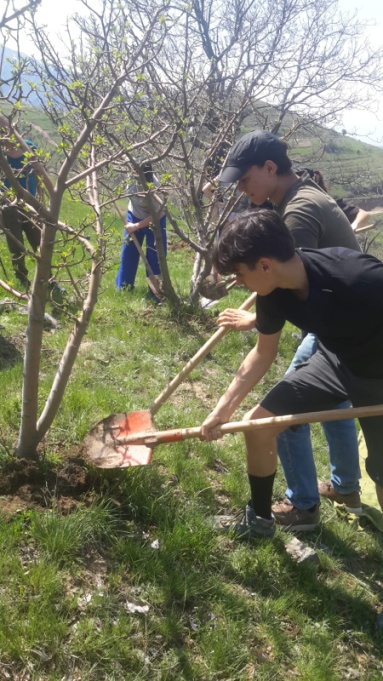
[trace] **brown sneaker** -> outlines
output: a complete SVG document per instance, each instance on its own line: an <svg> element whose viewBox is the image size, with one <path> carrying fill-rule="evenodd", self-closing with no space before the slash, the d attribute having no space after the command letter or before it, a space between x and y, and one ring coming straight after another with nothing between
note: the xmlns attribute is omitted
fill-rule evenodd
<svg viewBox="0 0 383 681"><path fill-rule="evenodd" d="M307 510L302 510L293 506L289 500L286 499L282 502L278 502L272 506L272 510L276 523L282 529L298 532L302 532L314 530L318 526L320 518L319 509L319 504L315 506L313 511Z"/></svg>
<svg viewBox="0 0 383 681"><path fill-rule="evenodd" d="M347 512L359 515L362 513L362 506L359 492L356 491L346 495L338 492L332 486L330 481L318 481L318 490L320 495L330 500L330 501L345 505Z"/></svg>

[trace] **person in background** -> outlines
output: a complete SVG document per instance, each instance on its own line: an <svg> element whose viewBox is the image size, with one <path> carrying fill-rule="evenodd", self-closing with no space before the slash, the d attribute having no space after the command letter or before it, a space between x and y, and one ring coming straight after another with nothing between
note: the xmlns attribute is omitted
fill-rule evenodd
<svg viewBox="0 0 383 681"><path fill-rule="evenodd" d="M134 289L136 275L139 262L139 253L133 241L129 236L134 233L141 247L146 238L146 256L151 269L154 275L159 276L161 273L155 241L155 235L150 226L153 219L151 213L147 193L137 177L128 185L128 193L130 197L127 214L127 221L124 227L127 236L124 240L116 283L117 289ZM159 182L153 171L151 162L145 162L140 166L147 184L155 188L159 188ZM166 225L166 215L162 210L159 215L163 246L166 256L167 250ZM160 203L159 198L152 194L152 200L159 211ZM149 287L150 296L154 295Z"/></svg>
<svg viewBox="0 0 383 681"><path fill-rule="evenodd" d="M3 201L1 209L4 226L10 232L5 234L12 261L14 272L21 285L28 289L30 285L27 268L25 262L24 233L32 249L36 253L40 245L41 237L41 229L31 220L26 211L17 205L9 205ZM36 196L38 188L38 177L34 169L33 164L28 161L23 150L8 139L3 139L2 145L6 153L7 160L16 178L22 187L30 192L31 196ZM25 141L32 150L37 147L30 140ZM3 182L5 188L10 189L10 182L5 178Z"/></svg>
<svg viewBox="0 0 383 681"><path fill-rule="evenodd" d="M16 204L10 204L3 198L0 208L2 215L3 224L6 230L5 234L12 261L15 276L23 287L28 291L30 287L30 282L25 260L24 234L34 253L38 251L41 241L41 230L26 209ZM41 184L33 163L19 145L4 137L1 143L6 153L7 161L20 185L34 196L38 196L43 204L43 193ZM48 298L57 305L63 305L65 290L51 274L48 284ZM26 138L25 142L32 151L38 147L32 142ZM6 178L2 181L6 190L11 188L10 181Z"/></svg>
<svg viewBox="0 0 383 681"><path fill-rule="evenodd" d="M348 219L353 229L356 230L366 225L366 223L377 213L381 213L380 208L375 211L366 211L348 200L339 197L336 202ZM304 168L299 168L295 171L297 175L301 177L306 172L322 190L328 193L328 188L322 174L319 170L314 170L305 166Z"/></svg>
<svg viewBox="0 0 383 681"><path fill-rule="evenodd" d="M220 177L222 181L237 182L237 190L245 192L255 205L261 205L267 200L271 201L276 212L284 219L297 247L315 248L342 247L360 251L358 243L349 222L332 197L324 191L307 175L300 179L292 169L292 163L287 154L287 144L273 134L263 130L249 133L240 138L230 151ZM284 431L278 438L278 454L281 461L287 483L286 499L273 505L273 512L277 522L282 526L297 531L308 531L316 527L320 519L318 484L310 436L310 428L308 424ZM358 442L355 424L352 418L323 425L329 449L331 476L329 481L319 482L319 491L321 495L344 504L355 513L360 513L359 480L360 476ZM249 312L227 309L218 316L218 325L239 330L252 330L256 322L256 315ZM287 373L294 371L317 351L317 339L314 333L307 333L297 351ZM350 403L344 403L338 406L345 408Z"/></svg>

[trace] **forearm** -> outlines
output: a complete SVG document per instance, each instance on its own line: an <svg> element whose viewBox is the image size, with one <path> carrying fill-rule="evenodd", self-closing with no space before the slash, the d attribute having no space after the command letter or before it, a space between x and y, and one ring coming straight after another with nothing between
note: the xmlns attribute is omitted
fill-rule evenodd
<svg viewBox="0 0 383 681"><path fill-rule="evenodd" d="M365 225L365 224L370 217L370 213L361 209L360 208L355 219L352 223L352 229L355 230Z"/></svg>
<svg viewBox="0 0 383 681"><path fill-rule="evenodd" d="M151 223L152 219L150 215L136 223L136 228L139 229L147 227Z"/></svg>
<svg viewBox="0 0 383 681"><path fill-rule="evenodd" d="M136 222L137 229L145 228L146 227L150 225L153 221L153 219L151 215L148 215L147 217L141 220L137 223ZM162 211L160 215L159 214L159 219L163 219L161 218L166 214Z"/></svg>

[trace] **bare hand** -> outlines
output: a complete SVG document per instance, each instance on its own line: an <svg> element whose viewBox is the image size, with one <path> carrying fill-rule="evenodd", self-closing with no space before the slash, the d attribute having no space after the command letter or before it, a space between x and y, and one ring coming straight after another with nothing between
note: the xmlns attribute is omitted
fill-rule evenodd
<svg viewBox="0 0 383 681"><path fill-rule="evenodd" d="M238 331L248 331L254 329L256 318L256 314L248 311L228 308L219 314L217 321L219 326L232 329Z"/></svg>
<svg viewBox="0 0 383 681"><path fill-rule="evenodd" d="M127 222L125 225L125 229L128 234L132 234L133 233L139 229L138 224L139 223L135 223Z"/></svg>
<svg viewBox="0 0 383 681"><path fill-rule="evenodd" d="M210 441L219 439L223 436L217 428L225 422L221 418L211 414L206 418L201 427L201 432L200 439Z"/></svg>

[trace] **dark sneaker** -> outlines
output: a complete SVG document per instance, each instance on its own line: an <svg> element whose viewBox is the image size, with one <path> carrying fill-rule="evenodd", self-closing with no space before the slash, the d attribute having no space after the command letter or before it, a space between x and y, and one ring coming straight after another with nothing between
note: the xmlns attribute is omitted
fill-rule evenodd
<svg viewBox="0 0 383 681"><path fill-rule="evenodd" d="M217 530L241 540L250 540L258 538L273 537L275 530L275 522L273 518L269 520L256 515L253 509L247 504L245 511L235 515L215 516L214 523Z"/></svg>
<svg viewBox="0 0 383 681"><path fill-rule="evenodd" d="M324 482L318 481L318 490L320 495L330 500L330 501L345 505L347 512L357 515L362 515L362 506L359 492L356 491L349 494L341 494L334 489L329 480Z"/></svg>
<svg viewBox="0 0 383 681"><path fill-rule="evenodd" d="M319 505L316 505L313 510L302 510L293 506L289 500L285 499L283 502L279 502L273 505L272 509L277 525L282 529L289 530L293 532L304 532L314 530L318 525L320 520Z"/></svg>

